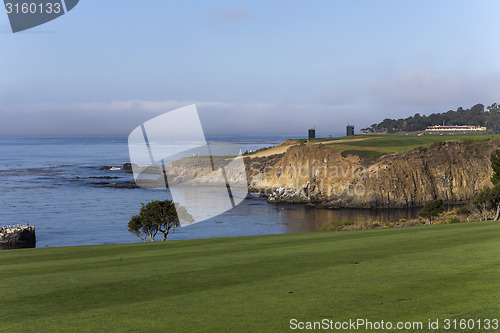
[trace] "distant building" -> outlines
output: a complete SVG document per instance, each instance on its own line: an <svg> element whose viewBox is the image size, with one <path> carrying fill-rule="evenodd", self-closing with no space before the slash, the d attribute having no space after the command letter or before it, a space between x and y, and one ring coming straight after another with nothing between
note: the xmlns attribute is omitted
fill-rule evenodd
<svg viewBox="0 0 500 333"><path fill-rule="evenodd" d="M308 132L308 139L315 139L315 129L309 129Z"/></svg>
<svg viewBox="0 0 500 333"><path fill-rule="evenodd" d="M479 133L483 133L487 131L486 127L482 127L470 125L459 126L449 125L435 125L433 126L429 126L424 130L425 134L456 134Z"/></svg>
<svg viewBox="0 0 500 333"><path fill-rule="evenodd" d="M347 125L346 130L346 134L347 136L351 136L354 135L354 126L352 125Z"/></svg>

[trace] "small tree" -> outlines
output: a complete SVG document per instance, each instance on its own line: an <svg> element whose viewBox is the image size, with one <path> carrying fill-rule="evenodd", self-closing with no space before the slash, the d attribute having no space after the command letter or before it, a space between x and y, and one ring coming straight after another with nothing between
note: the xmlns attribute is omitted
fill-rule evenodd
<svg viewBox="0 0 500 333"><path fill-rule="evenodd" d="M479 216L480 220L491 220L489 219L498 220L500 217L500 184L496 184L493 188L485 187L479 192L475 195L472 201L473 210L475 214Z"/></svg>
<svg viewBox="0 0 500 333"><path fill-rule="evenodd" d="M184 207L176 205L170 200L165 200L163 201L153 201L142 205L141 209L138 215L132 216L128 224L129 231L135 234L145 242L148 238L152 241L155 241L155 237L158 232L163 233L162 241L165 241L171 229L176 228L180 226L179 213L183 219L191 223L193 220Z"/></svg>
<svg viewBox="0 0 500 333"><path fill-rule="evenodd" d="M443 213L445 209L443 200L439 199L431 202L425 206L424 207L420 213L420 215L428 220L430 225L432 225L432 222L433 218L439 216L439 214Z"/></svg>
<svg viewBox="0 0 500 333"><path fill-rule="evenodd" d="M490 157L491 165L493 172L491 179L491 181L495 187L500 181L500 150L497 150L493 153L492 153Z"/></svg>
<svg viewBox="0 0 500 333"><path fill-rule="evenodd" d="M473 212L478 216L480 220L491 220L489 219L498 220L500 217L500 150L496 150L490 157L491 165L493 173L490 181L493 183L493 189L486 186L473 197L472 202Z"/></svg>

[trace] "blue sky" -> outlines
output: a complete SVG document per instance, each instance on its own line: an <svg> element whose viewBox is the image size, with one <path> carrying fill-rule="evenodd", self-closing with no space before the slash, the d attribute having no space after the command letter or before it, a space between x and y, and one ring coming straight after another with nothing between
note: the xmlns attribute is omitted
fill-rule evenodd
<svg viewBox="0 0 500 333"><path fill-rule="evenodd" d="M206 132L213 135L236 134L305 134L308 127L315 126L321 134L342 134L347 123L355 124L357 130L389 117L407 117L415 113L428 114L482 103L486 105L500 101L500 52L498 15L500 8L499 1L373 1L297 0L255 1L154 1L82 0L71 12L53 21L25 32L11 34L7 14L0 14L0 115L0 135L126 135L142 122L172 109L196 103Z"/></svg>

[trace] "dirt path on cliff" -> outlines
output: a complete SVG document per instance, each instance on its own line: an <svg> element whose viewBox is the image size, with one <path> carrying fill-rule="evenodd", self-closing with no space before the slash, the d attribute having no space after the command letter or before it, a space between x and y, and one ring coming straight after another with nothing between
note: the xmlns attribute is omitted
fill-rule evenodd
<svg viewBox="0 0 500 333"><path fill-rule="evenodd" d="M248 156L248 157L252 158L257 157L265 157L273 155L285 153L288 148L299 144L281 144L267 149ZM314 143L309 142L305 145L312 145L325 144L330 145L343 143L348 142L352 142L370 140L375 138L367 137L368 138L345 139L328 141L312 142Z"/></svg>
<svg viewBox="0 0 500 333"><path fill-rule="evenodd" d="M272 156L270 155L272 155L285 153L284 152L290 147L295 145L289 144L291 145L284 145L276 146L254 154L248 156L251 158L260 157Z"/></svg>

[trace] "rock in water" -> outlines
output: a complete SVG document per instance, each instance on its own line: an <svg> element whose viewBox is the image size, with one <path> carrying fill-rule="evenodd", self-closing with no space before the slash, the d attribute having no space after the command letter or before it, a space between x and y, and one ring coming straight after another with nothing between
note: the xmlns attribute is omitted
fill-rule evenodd
<svg viewBox="0 0 500 333"><path fill-rule="evenodd" d="M36 241L35 226L24 225L26 226L6 227L0 227L0 248L19 248L36 247Z"/></svg>
<svg viewBox="0 0 500 333"><path fill-rule="evenodd" d="M132 164L130 163L125 163L124 165L123 163L122 170L132 170Z"/></svg>

